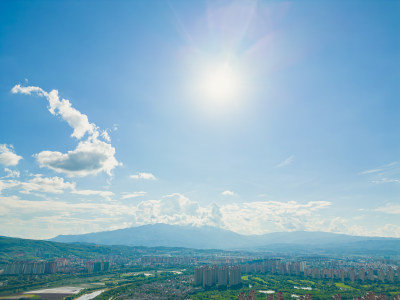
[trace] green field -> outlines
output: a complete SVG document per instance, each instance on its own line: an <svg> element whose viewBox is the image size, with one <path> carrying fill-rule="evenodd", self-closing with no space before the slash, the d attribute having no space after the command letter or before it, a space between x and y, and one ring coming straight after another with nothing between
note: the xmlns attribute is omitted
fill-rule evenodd
<svg viewBox="0 0 400 300"><path fill-rule="evenodd" d="M350 286L340 282L334 284L336 285L336 286L341 289L354 289L354 288Z"/></svg>

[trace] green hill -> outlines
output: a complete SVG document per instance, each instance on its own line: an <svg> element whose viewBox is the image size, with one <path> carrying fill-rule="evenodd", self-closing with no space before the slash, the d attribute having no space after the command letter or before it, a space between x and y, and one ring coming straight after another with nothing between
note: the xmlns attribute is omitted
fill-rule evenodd
<svg viewBox="0 0 400 300"><path fill-rule="evenodd" d="M134 248L126 246L105 246L89 244L70 244L39 240L35 240L15 238L0 236L0 263L4 264L13 261L49 259L56 257L63 257L76 256L83 259L99 258L105 256L115 256L134 257L141 251L141 247Z"/></svg>

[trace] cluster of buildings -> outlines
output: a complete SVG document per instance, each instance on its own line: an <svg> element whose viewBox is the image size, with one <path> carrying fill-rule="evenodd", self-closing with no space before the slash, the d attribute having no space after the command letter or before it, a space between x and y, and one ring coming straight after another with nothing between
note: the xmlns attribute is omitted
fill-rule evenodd
<svg viewBox="0 0 400 300"><path fill-rule="evenodd" d="M194 259L192 257L184 256L144 256L140 258L141 263L145 265L188 265L192 263Z"/></svg>
<svg viewBox="0 0 400 300"><path fill-rule="evenodd" d="M400 266L396 269L390 266L383 268L383 267L376 269L371 267L367 268L361 267L357 269L353 267L349 268L308 268L305 261L282 261L278 259L268 259L264 260L258 260L241 265L241 272L246 274L250 273L288 275L304 276L316 279L321 279L325 278L354 281L359 280L363 282L367 280L372 281L388 282L392 283L396 282L400 282Z"/></svg>
<svg viewBox="0 0 400 300"><path fill-rule="evenodd" d="M400 269L395 270L390 266L384 270L383 268L377 269L369 268L367 269L363 268L357 269L353 268L335 269L328 269L326 268L322 269L316 268L306 269L304 275L310 277L318 279L322 278L326 278L339 279L343 281L348 280L353 281L359 280L363 282L367 281L379 281L383 283L388 282L392 283L400 281Z"/></svg>
<svg viewBox="0 0 400 300"><path fill-rule="evenodd" d="M264 260L258 260L246 263L241 265L242 273L256 273L265 274L270 273L268 274L291 275L296 275L298 276L305 273L306 267L306 262L303 261L299 262L295 261L295 262L290 261L286 262L282 261L278 259L266 259Z"/></svg>
<svg viewBox="0 0 400 300"><path fill-rule="evenodd" d="M8 275L18 275L22 274L26 275L41 274L51 274L56 273L56 262L36 261L38 262L18 262L10 264L9 264L4 267L3 274Z"/></svg>
<svg viewBox="0 0 400 300"><path fill-rule="evenodd" d="M64 258L57 258L52 261L47 261L43 260L39 261L23 261L11 263L4 267L3 274L8 275L21 275L19 274L28 275L53 274L57 272L68 272L68 265L69 261Z"/></svg>
<svg viewBox="0 0 400 300"><path fill-rule="evenodd" d="M125 294L116 298L118 299L183 299L189 299L189 296L194 290L193 286L188 282L191 282L191 276L187 275L181 275L183 276L169 278L168 280L158 280L146 283L140 285L136 285L132 286L127 289Z"/></svg>
<svg viewBox="0 0 400 300"><path fill-rule="evenodd" d="M343 281L347 280L354 281L358 280L362 282L368 281L385 282L393 283L400 282L400 267L394 268L390 266L377 268L367 267L354 268L356 267L341 267L335 268L307 267L306 261L283 261L279 259L259 259L261 260L248 261L240 265L228 266L204 266L196 268L194 274L195 284L199 286L208 287L215 285L235 285L241 283L241 274L269 274L310 277L314 279L337 279Z"/></svg>
<svg viewBox="0 0 400 300"><path fill-rule="evenodd" d="M104 261L87 261L85 265L88 272L89 273L91 273L105 271L109 270L110 264L108 261L102 262Z"/></svg>
<svg viewBox="0 0 400 300"><path fill-rule="evenodd" d="M195 269L194 274L194 281L195 285L206 287L211 287L215 285L226 286L228 285L233 286L239 285L241 282L241 271L240 266L236 265L237 266L217 266L202 266Z"/></svg>
<svg viewBox="0 0 400 300"><path fill-rule="evenodd" d="M107 271L111 264L107 261L88 261L84 264L83 260L75 261L70 261L65 258L57 258L51 261L40 260L42 261L22 261L10 263L4 266L2 274L7 275L39 275L59 273L87 272L90 273L103 271Z"/></svg>

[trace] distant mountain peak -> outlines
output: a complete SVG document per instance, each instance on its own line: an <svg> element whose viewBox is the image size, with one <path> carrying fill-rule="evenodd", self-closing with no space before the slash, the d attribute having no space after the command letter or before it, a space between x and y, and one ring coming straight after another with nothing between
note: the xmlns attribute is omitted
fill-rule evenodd
<svg viewBox="0 0 400 300"><path fill-rule="evenodd" d="M372 242L381 241L389 241L394 239L354 236L325 232L298 231L286 232L278 232L261 235L252 235L248 236L239 234L225 229L209 226L203 226L199 227L191 225L173 225L161 223L151 224L114 230L77 235L59 235L50 241L73 243L72 242L103 244L108 245L145 246L152 247L162 246L169 247L180 247L204 249L276 249L285 247L291 249L304 247L335 247L368 241Z"/></svg>

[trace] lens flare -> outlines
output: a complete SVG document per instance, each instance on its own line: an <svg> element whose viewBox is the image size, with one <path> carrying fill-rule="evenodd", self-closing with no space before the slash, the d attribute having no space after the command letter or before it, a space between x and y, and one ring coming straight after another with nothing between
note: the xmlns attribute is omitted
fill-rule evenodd
<svg viewBox="0 0 400 300"><path fill-rule="evenodd" d="M233 69L228 65L223 65L221 66L211 67L204 72L203 77L200 83L200 89L202 92L203 96L211 101L216 101L227 102L233 99L238 96L239 88L239 79L237 75Z"/></svg>

